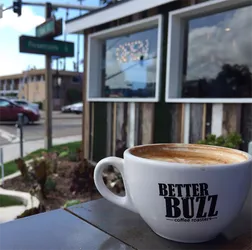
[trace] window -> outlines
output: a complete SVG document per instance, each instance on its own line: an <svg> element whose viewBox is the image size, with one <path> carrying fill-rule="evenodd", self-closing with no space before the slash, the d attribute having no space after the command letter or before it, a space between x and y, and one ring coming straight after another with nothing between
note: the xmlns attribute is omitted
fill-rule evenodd
<svg viewBox="0 0 252 250"><path fill-rule="evenodd" d="M10 89L13 90L14 90L14 88L15 80L13 79L11 80Z"/></svg>
<svg viewBox="0 0 252 250"><path fill-rule="evenodd" d="M1 100L0 98L0 107L6 107L10 106L10 103L8 101L4 100Z"/></svg>
<svg viewBox="0 0 252 250"><path fill-rule="evenodd" d="M7 80L4 80L3 86L3 90L7 90Z"/></svg>
<svg viewBox="0 0 252 250"><path fill-rule="evenodd" d="M149 97L155 98L155 93L156 77L157 41L158 29L156 28L151 29L135 33L106 40L103 45L105 57L104 66L102 70L102 97L134 97L136 98Z"/></svg>
<svg viewBox="0 0 252 250"><path fill-rule="evenodd" d="M160 15L123 25L93 34L89 36L88 85L88 101L107 101L120 102L124 101L131 102L154 102L158 101L159 97L161 54L161 30L162 20Z"/></svg>
<svg viewBox="0 0 252 250"><path fill-rule="evenodd" d="M43 82L45 80L45 76L44 75L40 75L40 80L38 80Z"/></svg>
<svg viewBox="0 0 252 250"><path fill-rule="evenodd" d="M24 101L13 101L16 103L20 105L28 105L28 103Z"/></svg>
<svg viewBox="0 0 252 250"><path fill-rule="evenodd" d="M168 71L166 101L172 101L178 99L183 102L183 99L187 101L206 102L252 102L252 22L252 6L231 6L232 3L238 3L232 0L228 1L223 0L218 2L216 1L199 4L202 8L202 14L199 7L192 6L192 10L198 9L196 17L188 15L183 17L182 11L169 18L174 23L170 25L170 29L180 28L182 35L175 34L180 40L180 51L178 53L181 57L177 62L175 66L168 66ZM168 63L170 63L176 50L171 37L171 42L169 50L170 55ZM224 8L223 11L218 5L227 2L228 10ZM208 12L212 13L207 16L207 10L212 5L217 5ZM171 82L176 83L176 88L172 86ZM174 35L169 31L171 36Z"/></svg>

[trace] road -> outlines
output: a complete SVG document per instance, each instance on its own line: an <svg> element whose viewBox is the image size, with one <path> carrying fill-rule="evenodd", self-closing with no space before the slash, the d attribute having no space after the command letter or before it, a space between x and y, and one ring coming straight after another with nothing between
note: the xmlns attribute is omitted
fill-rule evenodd
<svg viewBox="0 0 252 250"><path fill-rule="evenodd" d="M53 112L53 137L56 138L60 137L77 135L81 135L81 131L82 123L81 115L71 114L61 114L58 112ZM43 113L41 113L41 120L37 123L25 126L24 127L24 133L23 131L25 141L39 140L44 138L45 128L44 122L45 122ZM2 123L0 126L0 144L1 146L13 143L19 142L19 135L14 123Z"/></svg>

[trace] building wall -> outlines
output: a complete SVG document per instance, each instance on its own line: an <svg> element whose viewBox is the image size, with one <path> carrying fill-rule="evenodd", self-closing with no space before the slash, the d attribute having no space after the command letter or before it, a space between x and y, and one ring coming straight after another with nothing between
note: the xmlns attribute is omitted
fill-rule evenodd
<svg viewBox="0 0 252 250"><path fill-rule="evenodd" d="M53 82L52 86L53 90L53 108L57 110L58 110L64 105L70 104L69 100L67 98L67 91L70 89L75 89L81 93L82 89L82 87L81 82L77 83L73 83L73 76L75 75L64 75L60 76L62 79L61 84L59 88L56 87L56 78L54 74L53 78ZM23 97L29 101L34 102L44 102L45 98L45 81L27 81L29 82L25 83L23 89L21 89L21 87L19 92L18 97L21 98Z"/></svg>
<svg viewBox="0 0 252 250"><path fill-rule="evenodd" d="M38 82L30 82L25 84L23 90L20 90L18 96L20 98L24 97L26 99L29 101L34 102L43 102L45 99L45 83L44 81L40 81Z"/></svg>
<svg viewBox="0 0 252 250"><path fill-rule="evenodd" d="M168 142L196 143L197 141L205 138L207 134L225 135L231 132L236 132L241 133L244 142L240 148L247 151L248 142L252 140L252 104L224 104L202 103L165 103L164 98L165 79L166 75L165 70L163 70L161 91L162 95L161 100L157 103L102 103L86 102L86 92L87 77L84 73L83 89L83 101L84 105L83 124L83 140L84 156L92 160L97 161L106 156L113 155L122 157L123 151L130 146L149 143ZM87 38L89 34L112 27L148 16L152 16L158 13L164 13L164 20L168 20L168 12L175 8L184 7L191 4L195 4L203 1L190 0L182 1L176 4L154 9L101 26L90 29L85 31L85 65L87 64L88 45ZM164 26L164 44L166 47L167 41L167 23ZM166 69L166 59L163 63L163 68ZM86 65L83 72L87 71ZM162 52L166 55L166 49Z"/></svg>

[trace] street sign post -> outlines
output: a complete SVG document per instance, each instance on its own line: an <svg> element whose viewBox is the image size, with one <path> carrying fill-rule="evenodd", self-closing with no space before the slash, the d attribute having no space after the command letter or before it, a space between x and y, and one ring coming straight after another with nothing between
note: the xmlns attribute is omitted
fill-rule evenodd
<svg viewBox="0 0 252 250"><path fill-rule="evenodd" d="M3 153L3 149L1 146L0 151L0 164L1 168L2 182L0 184L3 185L4 185L4 164Z"/></svg>
<svg viewBox="0 0 252 250"><path fill-rule="evenodd" d="M55 32L54 37L62 35L63 20L61 19L60 19L56 21L55 26Z"/></svg>
<svg viewBox="0 0 252 250"><path fill-rule="evenodd" d="M3 4L0 4L0 20L3 16Z"/></svg>
<svg viewBox="0 0 252 250"><path fill-rule="evenodd" d="M20 36L19 41L19 50L20 52L36 54L49 55L53 56L68 57L73 57L74 55L74 43L54 40L44 40L40 38L28 36Z"/></svg>
<svg viewBox="0 0 252 250"><path fill-rule="evenodd" d="M62 34L62 19L56 20L53 18L50 19L40 25L36 27L36 37L41 37L39 38L48 37L54 37L58 36Z"/></svg>

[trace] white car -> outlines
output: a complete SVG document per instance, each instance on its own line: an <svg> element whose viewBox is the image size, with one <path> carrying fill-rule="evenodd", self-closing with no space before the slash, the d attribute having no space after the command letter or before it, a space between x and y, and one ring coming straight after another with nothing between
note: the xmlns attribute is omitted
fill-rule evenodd
<svg viewBox="0 0 252 250"><path fill-rule="evenodd" d="M62 113L78 113L76 114L82 113L83 107L83 103L79 102L80 103L77 103L65 106L61 108Z"/></svg>
<svg viewBox="0 0 252 250"><path fill-rule="evenodd" d="M71 106L73 105L66 105L68 106L64 106L61 108L61 112L64 113L70 113L71 111Z"/></svg>
<svg viewBox="0 0 252 250"><path fill-rule="evenodd" d="M77 114L79 114L83 112L83 103L78 103L74 105L73 105L71 109L72 111L73 112Z"/></svg>

